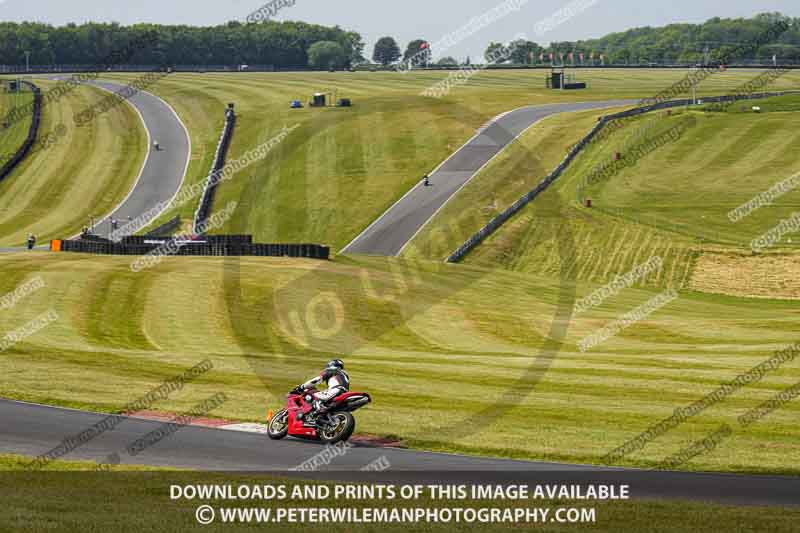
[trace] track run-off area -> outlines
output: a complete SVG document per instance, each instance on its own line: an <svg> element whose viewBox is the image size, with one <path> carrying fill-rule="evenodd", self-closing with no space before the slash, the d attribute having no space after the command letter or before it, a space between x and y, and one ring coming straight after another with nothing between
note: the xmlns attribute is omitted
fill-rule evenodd
<svg viewBox="0 0 800 533"><path fill-rule="evenodd" d="M600 468L591 466L486 458L362 445L355 443L316 472L319 479L340 480L358 479L359 470L379 459L390 466L381 473L381 482L415 482L440 483L473 482L507 484L549 480L562 482L566 479L600 482L605 479L628 483L637 498L659 498L692 500L732 504L773 505L799 505L800 479L786 476L751 476ZM212 471L266 472L283 475L293 475L291 470L321 452L324 446L291 438L274 442L262 433L187 426L134 456L125 453L126 448L143 436L161 428L163 422L127 417L124 422L77 448L65 458L73 460L100 460L117 453L121 463ZM32 456L49 453L66 438L89 428L105 419L108 415L16 402L0 400L0 422L4 428L0 448L0 452Z"/></svg>

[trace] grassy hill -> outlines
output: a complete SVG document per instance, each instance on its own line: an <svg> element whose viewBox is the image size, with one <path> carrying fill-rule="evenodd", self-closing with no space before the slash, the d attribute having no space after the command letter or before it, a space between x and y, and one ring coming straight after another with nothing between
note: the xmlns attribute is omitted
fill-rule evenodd
<svg viewBox="0 0 800 533"><path fill-rule="evenodd" d="M137 113L128 105L119 105L82 128L75 127L73 116L108 94L104 91L84 85L63 97L56 103L45 106L39 136L41 142L12 175L0 184L0 245L21 245L32 232L41 241L53 238L67 238L76 234L87 224L90 216L106 215L124 199L132 187L143 163L146 140L146 134ZM37 83L45 92L55 83L37 79Z"/></svg>
<svg viewBox="0 0 800 533"><path fill-rule="evenodd" d="M732 210L800 171L800 155L793 147L797 145L800 115L790 110L800 101L796 96L762 102L764 113L754 114L748 105L734 105L724 113L705 110L653 114L633 120L584 152L550 190L526 208L467 257L468 264L500 266L516 271L556 275L565 265L558 259L559 233L569 232L575 247L565 266L573 278L600 283L607 282L654 257L661 257L664 267L644 280L645 284L656 286L690 286L704 290L714 290L707 270L719 262L720 254L734 261L749 253L750 242L795 212L800 204L800 190L793 190L734 223L729 216ZM515 158L523 157L526 138L505 157L488 167L476 183L492 180L510 173ZM756 283L753 291L763 296L793 296L798 292L784 282L792 277L789 273L772 283ZM617 172L593 175L594 168L614 162L616 152L634 161ZM790 233L770 253L780 254L796 249L799 239ZM637 148L658 139L669 139L662 146L637 158ZM698 260L704 267L704 283L692 285L692 274ZM716 267L715 273L722 284L735 268L727 261L728 272ZM690 125L673 139L668 136L686 124ZM592 200L592 209L582 204L587 198ZM736 282L723 283L731 289ZM790 265L789 272L796 272L796 266ZM457 199L451 209L460 207Z"/></svg>
<svg viewBox="0 0 800 533"><path fill-rule="evenodd" d="M222 232L251 232L261 241L327 242L337 250L347 244L418 181L472 136L475 130L494 116L520 106L559 102L652 97L687 74L680 70L582 70L580 76L591 84L588 91L549 91L544 86L545 71L482 72L441 100L419 96L424 89L447 76L443 71L406 74L357 72L305 73L175 74L159 82L151 90L172 104L186 123L192 137L193 154L186 186L206 179L223 121L223 108L230 102L235 103L240 117L231 150L231 157L238 157L278 134L284 126L300 126L262 161L236 173L233 179L219 187L217 207L222 208L232 199L242 204ZM353 109L289 109L289 101L296 99L306 102L315 91L336 91L338 96L353 98ZM727 93L754 77L755 72L730 70L710 77L700 86L700 95ZM583 134L588 118L560 133L564 149ZM775 81L771 87L776 90L800 87L800 74L792 72ZM178 213L188 221L197 207L193 202L164 214L162 221ZM556 145L547 162L559 159ZM117 75L113 79L126 80L132 77Z"/></svg>
<svg viewBox="0 0 800 533"><path fill-rule="evenodd" d="M27 116L25 119L6 126L0 122L0 165L1 166L16 153L26 138L29 131L31 121L31 117ZM16 93L12 93L6 92L6 84L4 83L1 91L0 89L0 121L5 117L16 107L24 107L29 105L33 100L33 95L27 91Z"/></svg>
<svg viewBox="0 0 800 533"><path fill-rule="evenodd" d="M443 265L438 232L457 242L545 173L597 118L592 112L551 118L532 129L457 196L426 229L409 260L343 257L324 263L278 259L167 258L155 269L132 273L129 258L17 254L0 256L0 296L38 274L47 285L10 310L0 310L0 331L14 331L52 307L59 320L6 351L0 359L0 396L111 412L205 357L213 359L214 370L156 408L178 412L223 389L231 400L217 414L235 420L259 420L282 403L285 390L314 374L333 356L344 357L356 388L372 392L376 402L359 414L359 432L399 435L407 444L428 449L597 464L607 452L798 340L796 301L711 294L693 274L714 272L700 210L709 204L718 218L743 199L723 195L728 172L789 169L794 163L791 153L767 165L735 150L731 142L745 128L767 140L752 147L763 155L794 140L794 120L778 111L757 116L695 112L645 118L590 149L561 181L460 265ZM676 71L643 71L630 86L631 71L587 71L592 90L582 93L544 91L541 72L483 73L442 101L416 96L442 74L339 73L170 76L153 89L177 108L193 136L189 184L205 177L221 126L223 105L235 101L241 117L232 148L234 157L273 137L284 125L301 124L277 150L221 186L218 207L233 199L243 204L223 231L253 232L259 240L302 240L344 245L426 172L438 164L489 118L516 106L557 101L651 96L682 75ZM747 429L737 427L736 418L799 380L798 365L785 365L628 456L621 464L652 467L725 423L738 428L722 446L686 464L685 469L798 473L797 404L789 404ZM698 131L725 130L707 150L707 163L681 139L642 159L591 193L596 206L587 210L577 202L577 185L593 165L610 157L644 130L653 136L694 114ZM655 255L664 258L661 271L594 308L574 315L575 300ZM670 286L683 286L678 299L588 351L578 349L581 341ZM682 190L689 218L672 220L678 213L650 209L616 190L619 179L651 192L636 170L646 166L654 186L672 201ZM288 101L332 85L356 101L353 109L288 110ZM722 94L754 76L752 72L726 72L702 85L702 94ZM687 182L679 167L683 157L713 180ZM745 222L760 230L774 210L764 209ZM741 246L719 239L719 254L741 254ZM453 229L447 213L476 213ZM799 86L797 74L776 81L776 89ZM100 145L86 160L125 150ZM759 128L757 120L769 120L777 134ZM25 196L0 195L0 201L36 197L31 191ZM777 176L750 185L754 194ZM110 176L99 166L96 172L69 176Z"/></svg>

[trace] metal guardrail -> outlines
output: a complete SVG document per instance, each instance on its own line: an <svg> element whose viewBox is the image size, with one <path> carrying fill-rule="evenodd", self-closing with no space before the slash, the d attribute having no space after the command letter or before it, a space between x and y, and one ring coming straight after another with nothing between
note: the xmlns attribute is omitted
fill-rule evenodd
<svg viewBox="0 0 800 533"><path fill-rule="evenodd" d="M292 66L278 67L271 65L248 65L246 69L239 65L175 65L166 67L155 65L115 65L103 70L107 73L129 73L150 72L163 69L178 73L264 73L279 72L283 73L300 72L319 72L319 69L314 69L307 66ZM684 70L697 67L697 63L665 64L608 64L604 65L538 64L533 65L513 64L499 64L487 65L478 63L467 65L434 65L414 67L413 71L447 71L474 68L485 68L489 70L548 70L552 68L597 69L680 69ZM87 72L97 72L97 65L33 65L28 68L24 65L0 65L0 75L31 74L57 74ZM800 69L800 61L783 61L777 65L771 62L739 62L726 65L727 69L768 69L775 68ZM397 71L397 65L384 66L373 64L360 64L344 70L351 70L359 72L383 71L390 72Z"/></svg>
<svg viewBox="0 0 800 533"><path fill-rule="evenodd" d="M99 70L103 73L124 73L151 72L161 70L168 70L174 72L202 73L207 72L276 72L276 67L272 65L165 65L160 64L142 65L124 64L126 65L105 65ZM44 74L90 72L98 72L98 64L69 64L47 65L32 65L28 67L24 65L0 65L0 74ZM295 67L304 70L310 70L306 68Z"/></svg>
<svg viewBox="0 0 800 533"><path fill-rule="evenodd" d="M211 170L206 180L206 184L197 210L195 214L193 228L196 233L203 233L200 229L204 226L212 210L214 197L216 189L219 183L218 175L222 170L225 164L228 150L232 137L236 121L236 115L232 107L225 110L225 122L216 151Z"/></svg>
<svg viewBox="0 0 800 533"><path fill-rule="evenodd" d="M575 158L607 124L615 120L639 115L664 109L687 106L693 103L692 98L662 102L647 106L640 107L601 117L592 130L572 148L564 160L541 182L532 190L524 195L508 208L494 217L447 258L446 263L456 263L460 261L494 232L558 179ZM798 94L800 91L784 91L773 93L762 93L746 95L730 95L702 98L702 103L715 103L768 98L790 94Z"/></svg>
<svg viewBox="0 0 800 533"><path fill-rule="evenodd" d="M42 97L40 89L34 84L28 81L22 80L21 82L30 88L34 96L32 111L32 119L26 139L14 155L0 167L0 181L6 178L24 159L30 151L37 139L41 120L42 104Z"/></svg>
<svg viewBox="0 0 800 533"><path fill-rule="evenodd" d="M179 228L181 223L181 219L179 215L176 215L174 218L159 226L147 233L146 236L151 237L162 237L171 235Z"/></svg>

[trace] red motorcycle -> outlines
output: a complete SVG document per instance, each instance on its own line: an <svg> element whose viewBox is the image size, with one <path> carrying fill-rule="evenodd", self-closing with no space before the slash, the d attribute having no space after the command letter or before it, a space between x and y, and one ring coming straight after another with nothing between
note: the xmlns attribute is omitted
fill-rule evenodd
<svg viewBox="0 0 800 533"><path fill-rule="evenodd" d="M275 414L269 422L268 431L268 436L275 440L281 439L289 435L300 438L323 441L326 445L348 440L353 433L356 425L352 412L370 403L371 399L367 393L351 392L344 393L331 400L326 407L315 414L311 414L312 409L313 395L317 390L312 388L303 390L295 388L287 396L287 406Z"/></svg>

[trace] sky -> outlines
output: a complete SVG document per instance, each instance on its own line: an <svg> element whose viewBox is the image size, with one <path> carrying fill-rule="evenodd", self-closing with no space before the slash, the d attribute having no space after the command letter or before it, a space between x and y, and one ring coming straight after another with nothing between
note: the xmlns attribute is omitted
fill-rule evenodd
<svg viewBox="0 0 800 533"><path fill-rule="evenodd" d="M641 26L660 26L677 22L699 23L716 16L724 18L748 17L758 13L777 11L793 17L800 17L800 3L796 0L673 0L656 2L643 0L404 0L400 2L381 0L271 0L287 4L278 11L275 20L298 20L326 25L335 25L361 33L367 45L365 55L371 57L374 41L385 35L395 37L403 50L409 41L419 38L435 43L465 27L474 19L500 6L516 8L491 17L490 22L464 32L450 44L433 50L437 58L447 54L461 60L465 57L480 58L490 41L504 42L524 36L543 45L553 41L586 39ZM233 20L245 21L248 15L265 4L266 0L0 0L0 21L39 21L58 25L90 21L131 23L144 22L169 24L214 25ZM551 17L569 4L576 7L572 16Z"/></svg>

